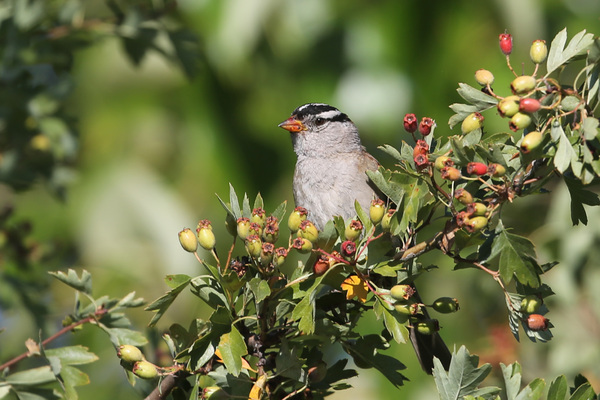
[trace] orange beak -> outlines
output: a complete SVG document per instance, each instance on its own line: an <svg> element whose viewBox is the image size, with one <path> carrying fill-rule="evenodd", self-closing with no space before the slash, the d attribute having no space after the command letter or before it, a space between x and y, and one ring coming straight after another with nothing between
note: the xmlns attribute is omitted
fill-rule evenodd
<svg viewBox="0 0 600 400"><path fill-rule="evenodd" d="M294 116L292 116L286 120L278 125L280 127L292 133L300 132L301 131L306 130L306 127Z"/></svg>

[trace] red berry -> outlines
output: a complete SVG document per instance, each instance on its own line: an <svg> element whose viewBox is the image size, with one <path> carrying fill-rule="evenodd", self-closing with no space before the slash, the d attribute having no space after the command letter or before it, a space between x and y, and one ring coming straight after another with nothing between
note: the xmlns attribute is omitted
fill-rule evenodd
<svg viewBox="0 0 600 400"><path fill-rule="evenodd" d="M422 154L418 154L414 159L414 162L416 166L419 171L428 166L429 163L428 160L427 156Z"/></svg>
<svg viewBox="0 0 600 400"><path fill-rule="evenodd" d="M414 133L417 129L417 119L415 115L416 114L408 113L410 114L406 114L403 120L404 129L408 132L410 133Z"/></svg>
<svg viewBox="0 0 600 400"><path fill-rule="evenodd" d="M320 257L315 263L313 267L314 274L318 276L325 274L330 267L329 258L329 256L325 255L321 255Z"/></svg>
<svg viewBox="0 0 600 400"><path fill-rule="evenodd" d="M487 172L488 168L486 164L479 162L471 162L467 164L467 173L470 175L479 175L479 176L487 174Z"/></svg>
<svg viewBox="0 0 600 400"><path fill-rule="evenodd" d="M520 100L519 105L519 111L527 113L533 113L537 111L541 108L541 104L538 99L530 98L524 98Z"/></svg>
<svg viewBox="0 0 600 400"><path fill-rule="evenodd" d="M417 140L417 142L413 150L413 159L417 157L419 155L427 155L429 151L429 145L423 140Z"/></svg>
<svg viewBox="0 0 600 400"><path fill-rule="evenodd" d="M356 250L356 244L352 241L347 240L342 243L341 248L341 254L345 257L351 258L355 256Z"/></svg>
<svg viewBox="0 0 600 400"><path fill-rule="evenodd" d="M510 55L512 51L513 46L512 37L509 33L504 33L499 35L499 43L501 51L506 55Z"/></svg>
<svg viewBox="0 0 600 400"><path fill-rule="evenodd" d="M426 136L430 134L432 129L435 125L435 124L434 120L428 117L424 117L421 121L418 128L421 135Z"/></svg>
<svg viewBox="0 0 600 400"><path fill-rule="evenodd" d="M543 316L539 314L530 314L527 319L527 324L529 328L530 329L534 331L548 330L548 326L549 320Z"/></svg>

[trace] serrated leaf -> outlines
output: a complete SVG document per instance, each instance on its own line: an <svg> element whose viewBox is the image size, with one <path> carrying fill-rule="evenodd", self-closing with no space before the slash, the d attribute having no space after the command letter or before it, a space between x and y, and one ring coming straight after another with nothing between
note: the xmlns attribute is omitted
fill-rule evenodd
<svg viewBox="0 0 600 400"><path fill-rule="evenodd" d="M563 177L569 191L571 199L571 219L574 226L581 222L586 226L588 221L585 209L583 205L587 205L596 206L600 205L600 199L597 194L583 188L583 184L576 180Z"/></svg>
<svg viewBox="0 0 600 400"><path fill-rule="evenodd" d="M393 338L396 342L401 344L406 343L409 337L409 332L407 328L404 323L398 320L396 316L385 307L380 304L381 300L379 299L375 303L373 307L375 313L378 317L382 316L384 321L384 325Z"/></svg>
<svg viewBox="0 0 600 400"><path fill-rule="evenodd" d="M537 400L543 395L545 387L545 381L540 378L536 378L525 387L514 400Z"/></svg>
<svg viewBox="0 0 600 400"><path fill-rule="evenodd" d="M497 99L465 83L459 83L459 87L457 91L460 96L468 102L476 106L478 111L484 110L490 108L494 106L498 103Z"/></svg>
<svg viewBox="0 0 600 400"><path fill-rule="evenodd" d="M564 131L559 124L557 128L554 123L551 129L551 133L552 137L558 136L558 142L556 152L554 158L554 164L558 171L562 173L566 171L571 164L571 162L578 159L577 155L574 150L571 144Z"/></svg>
<svg viewBox="0 0 600 400"><path fill-rule="evenodd" d="M230 203L229 208L231 211L233 215L236 220L242 217L242 211L241 211L238 198L234 188L232 184L231 183L229 184L230 190Z"/></svg>
<svg viewBox="0 0 600 400"><path fill-rule="evenodd" d="M568 385L566 377L563 374L554 380L551 384L548 391L547 400L565 400L566 395L568 390Z"/></svg>
<svg viewBox="0 0 600 400"><path fill-rule="evenodd" d="M400 176L399 180L410 177L405 174L393 173L380 167L377 171L366 171L367 174L371 180L378 188L384 194L395 204L399 206L401 203L405 195L405 189L400 185L390 183L394 176Z"/></svg>
<svg viewBox="0 0 600 400"><path fill-rule="evenodd" d="M171 305L176 298L181 292L190 283L191 279L189 276L184 275L171 275L171 277L175 277L174 281L178 282L178 285L172 288L172 290L167 293L156 300L145 308L146 311L157 311L150 322L148 327L153 327L164 314ZM184 276L185 276L185 279L179 279Z"/></svg>
<svg viewBox="0 0 600 400"><path fill-rule="evenodd" d="M145 304L145 300L142 298L135 298L135 296L136 292L134 291L129 293L121 299L119 301L115 307L116 308L132 308L139 307Z"/></svg>
<svg viewBox="0 0 600 400"><path fill-rule="evenodd" d="M276 366L278 373L286 377L300 382L305 379L302 367L302 362L297 354L297 348L293 347L290 348L288 341L284 339L282 341L280 350L276 358Z"/></svg>
<svg viewBox="0 0 600 400"><path fill-rule="evenodd" d="M292 320L298 320L298 327L301 332L306 335L314 333L315 323L314 319L315 307L315 290L312 290L304 296L301 301L297 304L292 313Z"/></svg>
<svg viewBox="0 0 600 400"><path fill-rule="evenodd" d="M572 38L565 49L565 45L567 38L567 29L565 28L556 35L551 44L548 55L547 62L547 77L553 72L572 58L585 51L589 46L593 44L594 40L593 34L586 34L585 30L581 31Z"/></svg>
<svg viewBox="0 0 600 400"><path fill-rule="evenodd" d="M248 282L248 286L254 295L256 303L258 303L265 299L266 297L270 295L271 291L268 282L263 279L259 277L256 277Z"/></svg>
<svg viewBox="0 0 600 400"><path fill-rule="evenodd" d="M516 362L507 366L502 363L500 363L505 385L506 396L508 400L514 400L518 394L520 390L521 386L521 366Z"/></svg>
<svg viewBox="0 0 600 400"><path fill-rule="evenodd" d="M491 396L500 392L500 389L496 387L489 387L478 389L477 387L487 376L490 372L492 368L490 364L485 364L478 368L479 357L475 355L470 355L464 345L457 352L453 353L452 358L448 372L446 372L440 360L434 357L434 365L433 374L437 389L440 396L440 400L455 400L470 395L475 397L480 396Z"/></svg>
<svg viewBox="0 0 600 400"><path fill-rule="evenodd" d="M247 350L244 339L235 326L232 326L230 332L222 335L218 347L217 347L220 353L226 368L229 373L237 377L240 373L242 368L242 357L247 354Z"/></svg>
<svg viewBox="0 0 600 400"><path fill-rule="evenodd" d="M533 243L526 238L518 235L512 234L505 230L500 222L496 230L497 235L493 242L489 260L499 257L499 269L500 275L506 283L510 282L514 276L520 283L533 287L538 287L540 283L537 271L536 255Z"/></svg>
<svg viewBox="0 0 600 400"><path fill-rule="evenodd" d="M281 222L281 221L285 214L286 213L287 201L283 201L271 214L273 217L277 218L277 220Z"/></svg>
<svg viewBox="0 0 600 400"><path fill-rule="evenodd" d="M425 182L419 179L412 179L406 184L404 184L404 190L406 194L404 198L402 217L398 226L393 233L395 235L399 235L406 231L411 223L417 222L419 213L425 197L429 194L428 186Z"/></svg>
<svg viewBox="0 0 600 400"><path fill-rule="evenodd" d="M82 270L81 274L81 278L78 277L76 271L72 269L68 269L67 274L60 271L54 272L49 272L49 274L53 276L62 282L72 287L77 290L90 295L92 294L92 277L90 273L86 270Z"/></svg>

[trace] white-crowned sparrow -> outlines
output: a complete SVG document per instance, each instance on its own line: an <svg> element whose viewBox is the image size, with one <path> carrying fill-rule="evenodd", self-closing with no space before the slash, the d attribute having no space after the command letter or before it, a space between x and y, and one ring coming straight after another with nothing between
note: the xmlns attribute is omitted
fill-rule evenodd
<svg viewBox="0 0 600 400"><path fill-rule="evenodd" d="M376 170L379 165L378 161L366 151L362 145L357 128L347 115L336 108L322 103L309 103L296 108L290 117L278 126L290 132L294 151L297 156L293 185L295 204L307 209L309 218L319 230L334 216L338 215L346 219L355 217L355 199L365 211L369 209L371 200L377 197L376 191L366 175L366 170ZM433 356L438 357L447 369L451 358L450 352L437 332L432 335L423 335L411 328L411 340L421 365L426 372L431 373L433 366Z"/></svg>

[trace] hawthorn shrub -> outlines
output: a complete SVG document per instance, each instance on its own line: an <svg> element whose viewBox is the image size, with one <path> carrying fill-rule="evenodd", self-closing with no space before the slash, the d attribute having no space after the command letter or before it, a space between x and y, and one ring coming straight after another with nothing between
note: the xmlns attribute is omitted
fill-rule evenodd
<svg viewBox="0 0 600 400"><path fill-rule="evenodd" d="M600 41L584 31L569 39L564 29L548 45L542 39L533 42L527 74L517 74L511 65L512 37L507 33L500 35L499 46L515 76L510 87L495 88L493 71L481 70L474 72L479 89L462 82L457 90L464 102L449 106L455 113L448 122L450 128L460 125L460 135L438 127L433 118L407 114L404 119L407 140L398 148L386 144L382 148L395 162L394 167L367 173L388 201L374 201L368 211L356 204L356 218L347 222L335 217L320 233L310 221L310 213L300 207L289 211L285 201L268 213L261 197L238 196L233 186L226 198L219 198L230 237L216 237L208 219L178 233L181 247L198 260L204 272L199 276L169 275L164 279L170 291L145 307L154 314L149 323L154 328L182 292L189 291L213 311L206 320L194 317L168 327L162 337L167 350L159 360L147 359L139 348L149 342L143 334L131 328L124 311L146 304L132 292L121 298L97 297L92 290L92 276L86 271L52 272L52 276L75 291L75 308L63 321L64 328L43 339L26 341L28 351L1 364L0 399L78 398L75 387L90 381L77 366L95 361L98 356L81 345L47 348L47 344L87 323L106 332L132 385L138 379L151 380L154 388L147 399L217 399L238 398L261 399L321 398L350 387L347 381L365 368L374 368L398 388L405 382L403 362L381 351L410 341L411 329L423 335L435 335L440 327L435 314L459 312L459 301L446 293L433 300L416 297L411 286L426 272L436 267L422 264L421 255L438 251L453 262L455 270L470 268L480 270L482 279L493 279L506 301L508 325L517 341L522 334L535 343L552 340L552 328L545 299L554 293L542 276L558 263L539 264L533 242L512 232L502 219L502 210L518 198L543 193L550 180L563 179L571 196L572 224L588 223L584 205L600 205L600 198L586 187L600 176L599 120L594 117L600 99L599 82ZM27 139L2 149L4 157L14 161L3 172L3 180L25 190L40 173L50 177L59 193L64 185L56 171L70 166L71 154L53 153L52 140L74 141L74 129L58 106L70 87L60 76L51 75L42 60L33 67L16 66L11 76L16 80L34 80L49 90L23 92L19 99L38 112L33 119L7 115L5 125L26 132ZM432 373L441 399L487 399L506 398L591 399L596 396L589 382L579 381L571 391L563 375L546 387L545 381L536 378L522 388L520 364L502 365L505 387L481 386L491 369L463 346L454 351L448 367L435 359ZM188 37L181 32L139 23L137 35L123 34L124 45L134 59L141 57L131 40L140 40L148 49L159 29L165 29L177 52ZM381 334L359 334L356 329L358 322L373 313L381 325ZM6 249L18 249L22 243L18 230L3 229ZM45 15L40 13L33 22L16 18L3 28L19 32L19 24L43 24ZM486 118L498 118L506 118L506 131L487 132ZM347 354L331 365L326 364L323 356L334 348ZM24 358L38 359L38 366L14 371ZM561 81L563 69L577 68L573 82ZM119 27L124 12L115 5L115 26ZM81 32L85 40L95 40L88 25ZM198 246L208 251L209 257L200 258ZM8 210L2 217L3 225L10 216Z"/></svg>

